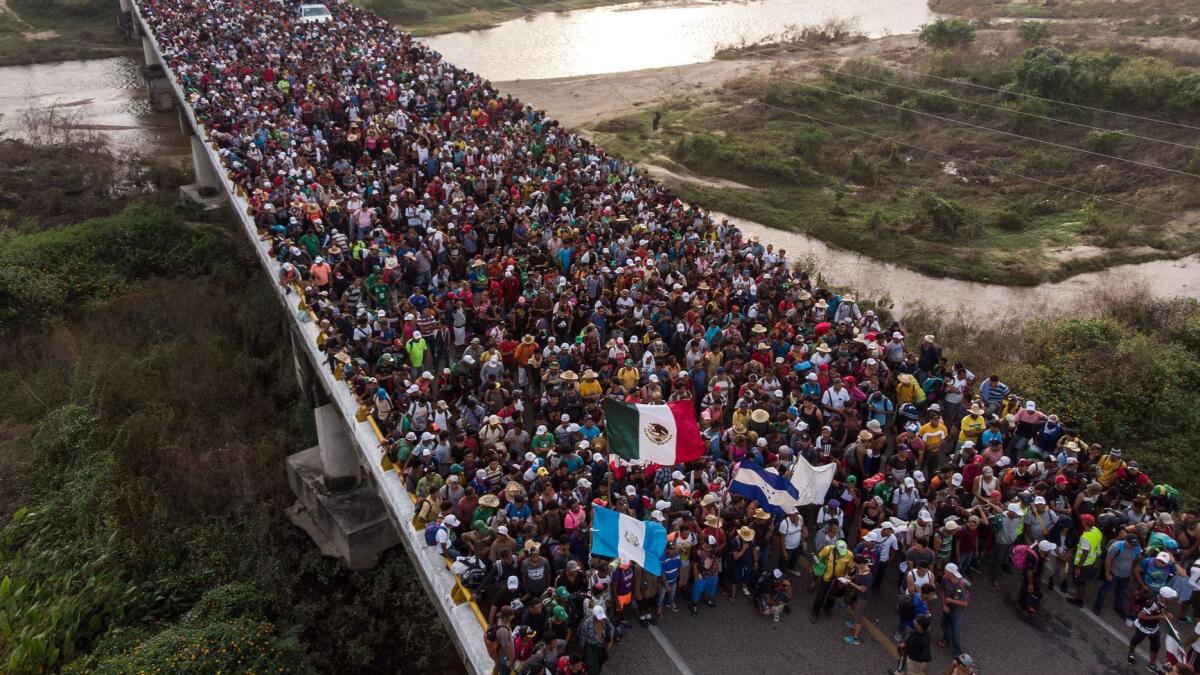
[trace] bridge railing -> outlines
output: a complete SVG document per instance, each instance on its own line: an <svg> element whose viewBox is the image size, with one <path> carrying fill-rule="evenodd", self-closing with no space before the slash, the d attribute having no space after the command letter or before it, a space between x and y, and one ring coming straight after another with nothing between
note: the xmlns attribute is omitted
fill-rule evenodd
<svg viewBox="0 0 1200 675"><path fill-rule="evenodd" d="M281 277L282 266L270 255L269 247L248 212L249 204L243 191L230 178L203 124L199 123L174 72L162 58L162 51L157 38L142 17L138 3L132 2L133 20L139 23L160 61L180 106L180 112L203 143L204 151L215 170L220 187L225 192L263 267L267 270L278 298L290 315L302 339L298 341L333 403L337 405L350 431L350 436L360 454L360 465L364 467L388 509L423 583L452 634L459 652L468 670L480 674L492 672L493 663L484 646L485 619L472 595L449 569L449 563L436 547L426 546L422 532L415 525L415 496L409 493L402 479L396 472L384 470L379 461L379 442L384 437L372 418L359 422L356 417L359 402L346 383L335 379L322 354L317 348L318 326L309 310L298 310L284 288L275 281Z"/></svg>

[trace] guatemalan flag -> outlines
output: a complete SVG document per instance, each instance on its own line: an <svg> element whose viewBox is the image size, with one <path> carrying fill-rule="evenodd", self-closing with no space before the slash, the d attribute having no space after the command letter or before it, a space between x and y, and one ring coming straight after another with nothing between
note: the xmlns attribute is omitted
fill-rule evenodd
<svg viewBox="0 0 1200 675"><path fill-rule="evenodd" d="M645 522L624 514L598 506L593 507L592 554L612 558L622 558L636 563L652 575L661 574L661 558L666 548L667 536L665 528L657 522Z"/></svg>
<svg viewBox="0 0 1200 675"><path fill-rule="evenodd" d="M605 398L602 404L610 452L631 460L671 466L698 459L704 454L704 444L701 438L692 402L688 400L678 400L665 405L628 404Z"/></svg>
<svg viewBox="0 0 1200 675"><path fill-rule="evenodd" d="M785 478L775 473L769 472L751 461L742 461L730 484L730 491L757 502L762 509L777 516L785 515L796 511L798 493L795 486Z"/></svg>

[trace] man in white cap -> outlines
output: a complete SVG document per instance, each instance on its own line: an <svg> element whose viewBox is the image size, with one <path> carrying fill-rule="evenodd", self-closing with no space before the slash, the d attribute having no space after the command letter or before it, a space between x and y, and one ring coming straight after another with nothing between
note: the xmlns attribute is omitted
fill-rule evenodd
<svg viewBox="0 0 1200 675"><path fill-rule="evenodd" d="M956 563L948 563L944 569L944 574L941 581L941 617L942 639L937 643L941 647L952 646L952 653L956 655L964 653L962 646L962 624L969 599L966 588L968 584L960 572Z"/></svg>
<svg viewBox="0 0 1200 675"><path fill-rule="evenodd" d="M1173 615L1169 609L1171 601L1177 597L1177 592L1169 586L1164 586L1156 594L1150 595L1142 600L1133 623L1134 631L1128 647L1127 661L1130 665L1136 663L1136 649L1144 639L1149 641L1150 653L1148 669L1152 672L1158 673L1157 660L1161 644L1160 633L1160 621L1172 619Z"/></svg>

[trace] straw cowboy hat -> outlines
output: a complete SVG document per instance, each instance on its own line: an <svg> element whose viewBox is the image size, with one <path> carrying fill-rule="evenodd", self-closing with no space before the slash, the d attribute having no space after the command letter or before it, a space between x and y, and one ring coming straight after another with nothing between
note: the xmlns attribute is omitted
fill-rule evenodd
<svg viewBox="0 0 1200 675"><path fill-rule="evenodd" d="M739 528L737 532L739 537L745 541L750 542L754 541L755 535L754 530L747 526L742 526L744 527Z"/></svg>
<svg viewBox="0 0 1200 675"><path fill-rule="evenodd" d="M761 324L755 324L752 329L752 332L760 334L764 334L768 332L767 328Z"/></svg>
<svg viewBox="0 0 1200 675"><path fill-rule="evenodd" d="M723 520L719 517L715 515L708 515L705 520L705 525L708 527L719 528L723 526Z"/></svg>
<svg viewBox="0 0 1200 675"><path fill-rule="evenodd" d="M560 376L561 379L571 381L579 380L579 376L571 370L568 370L563 372Z"/></svg>
<svg viewBox="0 0 1200 675"><path fill-rule="evenodd" d="M596 372L592 369L588 369L580 376L584 379L596 379L598 376Z"/></svg>
<svg viewBox="0 0 1200 675"><path fill-rule="evenodd" d="M531 344L535 342L534 337L530 334L525 334L520 341L524 344Z"/></svg>
<svg viewBox="0 0 1200 675"><path fill-rule="evenodd" d="M498 508L500 504L498 497L493 494L486 494L479 498L479 505L489 508Z"/></svg>
<svg viewBox="0 0 1200 675"><path fill-rule="evenodd" d="M969 410L970 414L975 415L984 415L984 409L977 403L973 403Z"/></svg>
<svg viewBox="0 0 1200 675"><path fill-rule="evenodd" d="M760 520L769 520L771 517L771 515L761 508L757 508L753 515L754 518Z"/></svg>
<svg viewBox="0 0 1200 675"><path fill-rule="evenodd" d="M769 414L766 410L762 409L755 409L751 414L751 420L757 423L766 423L769 419Z"/></svg>

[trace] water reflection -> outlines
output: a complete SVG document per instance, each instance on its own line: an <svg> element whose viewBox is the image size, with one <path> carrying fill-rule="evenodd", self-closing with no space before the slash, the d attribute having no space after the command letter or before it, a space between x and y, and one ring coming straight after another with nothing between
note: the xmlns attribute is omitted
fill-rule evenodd
<svg viewBox="0 0 1200 675"><path fill-rule="evenodd" d="M762 0L755 2L699 2L686 5L627 5L540 15L511 21L492 29L435 36L424 40L455 64L473 70L495 81L563 77L690 64L710 60L719 46L742 42L752 43L793 26L815 26L831 20L847 20L869 37L911 32L934 16L925 0Z"/></svg>
<svg viewBox="0 0 1200 675"><path fill-rule="evenodd" d="M78 128L97 133L108 141L115 153L140 152L162 158L181 158L191 151L181 132L176 112L157 113L150 110L137 60L125 57L106 59L64 62L0 68L0 130L12 137L21 137L27 133L26 115L43 115L50 112Z"/></svg>

